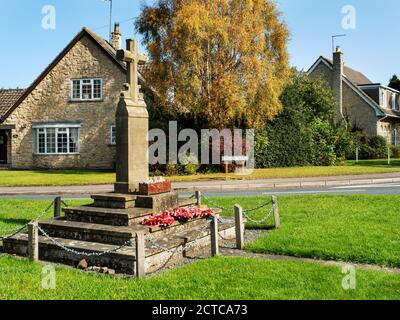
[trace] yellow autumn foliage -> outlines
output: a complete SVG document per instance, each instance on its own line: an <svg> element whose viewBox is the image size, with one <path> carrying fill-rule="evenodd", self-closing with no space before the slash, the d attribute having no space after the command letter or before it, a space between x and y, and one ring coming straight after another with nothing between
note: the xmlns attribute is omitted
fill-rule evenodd
<svg viewBox="0 0 400 320"><path fill-rule="evenodd" d="M160 0L153 6L147 6L136 22L136 28L142 34L150 56L149 64L145 72L145 77L149 84L156 89L163 104L175 112L191 113L196 122L205 126L219 128L235 126L245 126L251 128L261 127L279 112L282 107L279 98L289 74L287 46L289 35L286 25L272 0Z"/></svg>

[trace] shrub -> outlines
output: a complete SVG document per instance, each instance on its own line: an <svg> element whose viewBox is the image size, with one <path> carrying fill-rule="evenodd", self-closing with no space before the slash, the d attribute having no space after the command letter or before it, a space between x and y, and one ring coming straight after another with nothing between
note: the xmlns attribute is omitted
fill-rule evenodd
<svg viewBox="0 0 400 320"><path fill-rule="evenodd" d="M165 174L168 176L179 175L180 173L180 172L179 168L177 164L171 164L169 163L165 165Z"/></svg>
<svg viewBox="0 0 400 320"><path fill-rule="evenodd" d="M385 138L380 136L375 136L377 137L370 138L363 142L361 142L360 151L360 158L363 159L378 159L387 158L388 146L387 142Z"/></svg>
<svg viewBox="0 0 400 320"><path fill-rule="evenodd" d="M195 155L191 153L192 154L182 155L180 158L180 162L182 163L178 165L179 171L180 173L188 175L193 175L197 173L200 168L199 160L198 159Z"/></svg>
<svg viewBox="0 0 400 320"><path fill-rule="evenodd" d="M390 147L391 151L391 156L394 158L400 158L400 147L398 146L392 146Z"/></svg>
<svg viewBox="0 0 400 320"><path fill-rule="evenodd" d="M346 159L355 159L356 155L356 149L358 144L357 133L353 132L348 129L349 125L343 122L341 125L335 128L334 133L334 139L335 153L337 157L336 165L343 164Z"/></svg>
<svg viewBox="0 0 400 320"><path fill-rule="evenodd" d="M313 156L312 163L314 165L318 165L329 166L334 165L336 161L336 157L335 150L333 142L333 131L329 123L320 119L316 119L311 125L312 135L312 149L311 151Z"/></svg>
<svg viewBox="0 0 400 320"><path fill-rule="evenodd" d="M331 91L327 84L319 80L315 81L311 80L304 73L296 73L293 77L281 96L281 100L284 107L280 114L274 119L266 124L265 129L257 132L255 138L255 158L257 167L285 167L315 165L330 165L335 163L336 157L334 151L334 140L332 137L333 132L330 128L329 122L332 117L335 104Z"/></svg>

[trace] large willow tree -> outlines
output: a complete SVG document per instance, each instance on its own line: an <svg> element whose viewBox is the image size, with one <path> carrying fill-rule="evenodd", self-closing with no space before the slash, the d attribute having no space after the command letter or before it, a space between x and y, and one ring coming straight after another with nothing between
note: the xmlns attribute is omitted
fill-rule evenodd
<svg viewBox="0 0 400 320"><path fill-rule="evenodd" d="M289 33L273 0L160 0L153 6L146 6L135 24L137 31L142 34L150 56L150 62L144 73L148 84L155 88L163 104L173 111L189 113L198 125L219 128L239 125L254 128L261 127L281 110L281 104L279 98L289 72L287 46Z"/></svg>

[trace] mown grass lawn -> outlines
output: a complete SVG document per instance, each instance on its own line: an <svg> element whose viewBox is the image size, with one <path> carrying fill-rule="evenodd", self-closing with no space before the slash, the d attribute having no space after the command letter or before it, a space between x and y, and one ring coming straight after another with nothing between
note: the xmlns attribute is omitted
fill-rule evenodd
<svg viewBox="0 0 400 320"><path fill-rule="evenodd" d="M3 234L1 230L10 230L18 227L27 223L36 218L48 207L52 204L52 200L19 200L11 199L13 200L0 199L0 236ZM65 201L69 206L76 205L87 204L91 202L91 200L74 200L72 201ZM51 208L41 219L52 218L54 214L53 208Z"/></svg>
<svg viewBox="0 0 400 320"><path fill-rule="evenodd" d="M400 279L398 275L382 272L356 270L356 290L343 290L342 285L343 276L341 268L333 266L325 266L308 263L273 261L255 259L235 258L222 257L200 261L168 272L154 277L149 277L141 280L116 278L106 276L90 274L62 267L56 267L56 290L46 290L42 288L42 265L32 263L26 260L18 260L10 257L0 256L0 299L98 299L103 300L120 299L135 299L165 300L184 299L188 300L225 299L256 300L267 299L400 299Z"/></svg>
<svg viewBox="0 0 400 320"><path fill-rule="evenodd" d="M319 195L317 196L291 196L279 198L279 207L282 225L280 229L272 231L250 244L245 249L260 253L266 253L352 262L374 264L395 267L400 267L400 196L338 195ZM244 209L254 208L269 199L265 197L231 198L209 198L224 207L231 207L236 203L242 205ZM249 214L258 220L264 216L266 208ZM272 217L261 227L271 227L273 223ZM253 223L249 223L246 227L260 227Z"/></svg>
<svg viewBox="0 0 400 320"><path fill-rule="evenodd" d="M141 280L117 278L85 273L61 266L56 266L56 290L46 290L42 288L42 265L29 262L25 259L16 259L0 254L0 299L191 299L195 300L212 299L400 299L400 275L378 271L357 270L356 276L357 290L344 290L341 285L344 275L339 267L310 263L222 257L208 260L204 260L152 277ZM395 265L399 258L399 220L395 214L396 208L400 203L395 197L344 196L302 196L300 197L279 197L282 224L282 228L269 234L247 247L254 251L310 256ZM0 229L11 229L34 219L51 201L10 200L0 200ZM245 198L212 198L226 207L238 202L245 208L250 208L262 203L269 197ZM91 200L68 201L69 206L86 203ZM262 216L261 210L254 215ZM52 217L50 211L46 217ZM350 214L351 220L345 217Z"/></svg>
<svg viewBox="0 0 400 320"><path fill-rule="evenodd" d="M286 178L319 177L346 175L374 174L400 172L400 159L393 160L389 166L385 160L360 161L358 164L353 161L349 161L343 166L321 167L305 167L283 168L257 169L250 175L244 177L230 174L228 179L263 179ZM111 184L115 182L115 173L104 171L78 170L38 171L26 171L0 170L0 186L57 186L80 185L92 185ZM216 173L212 174L201 174L186 176L177 176L167 177L172 181L194 181L223 180L226 178L224 173Z"/></svg>

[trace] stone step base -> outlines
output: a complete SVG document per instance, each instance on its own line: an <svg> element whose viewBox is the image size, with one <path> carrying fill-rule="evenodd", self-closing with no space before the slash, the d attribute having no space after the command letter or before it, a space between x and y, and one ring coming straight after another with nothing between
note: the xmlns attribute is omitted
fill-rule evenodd
<svg viewBox="0 0 400 320"><path fill-rule="evenodd" d="M116 245L123 245L134 236L136 231L142 231L146 234L149 233L149 228L140 225L130 226L112 226L89 223L70 221L60 218L62 219L56 219L45 221L40 221L39 225L49 236L59 238L81 241L85 241Z"/></svg>
<svg viewBox="0 0 400 320"><path fill-rule="evenodd" d="M179 232L186 232L193 228L205 226L209 223L204 219L195 219L182 223L177 221L172 225L166 228L154 227L150 227L137 224L130 226L113 226L89 223L73 221L70 221L63 218L56 219L44 221L40 221L39 225L49 236L54 237L80 241L85 241L116 245L122 245L135 236L136 231L143 231L145 235L150 233L157 237L163 236L166 237Z"/></svg>
<svg viewBox="0 0 400 320"><path fill-rule="evenodd" d="M135 262L135 247L126 247L121 249L117 252L98 257L84 257L64 250L56 245L50 240L43 236L39 236L39 260L44 261L59 263L71 266L76 267L82 259L86 260L90 266L108 267L115 270L119 273L134 274ZM81 252L93 253L96 252L100 253L106 251L113 250L119 246L102 244L92 242L80 241L58 238L54 238L54 240L66 247ZM3 241L4 251L9 254L14 254L20 256L27 257L28 253L28 234L21 234Z"/></svg>
<svg viewBox="0 0 400 320"><path fill-rule="evenodd" d="M154 210L142 208L117 209L113 208L102 208L91 206L79 206L77 207L68 207L63 209L65 215L65 219L71 221L89 223L106 225L115 226L128 226L136 224L144 218L152 214Z"/></svg>
<svg viewBox="0 0 400 320"><path fill-rule="evenodd" d="M130 226L138 224L145 218L153 214L159 214L152 209L146 208L129 208L125 209L111 208L101 208L90 205L86 206L68 207L63 209L65 215L65 219L71 221L116 226ZM190 198L179 199L179 206L182 207L194 205L197 200Z"/></svg>
<svg viewBox="0 0 400 320"><path fill-rule="evenodd" d="M180 262L184 259L184 254L193 254L206 247L210 247L210 232L209 228L205 229L202 225L194 227L177 232L172 235L167 235L162 232L153 235L152 241L146 240L146 269L147 273L151 273L168 266L168 267ZM134 275L135 271L135 250L134 246L125 247L115 252L97 257L88 257L77 255L74 253L66 251L56 245L50 240L43 236L39 236L39 260L60 263L76 267L83 258L87 261L89 266L106 267L114 270L118 273ZM60 238L54 238L55 241L70 249L81 252L92 253L94 252L99 253L116 249L117 245L104 244L93 242L72 240ZM27 257L28 237L26 234L20 234L3 241L4 251L7 253ZM235 238L235 227L233 222L219 225L219 234L226 239ZM191 245L189 250L185 253L178 251L173 255L155 246L153 242L166 249L173 250L181 248L187 243Z"/></svg>

